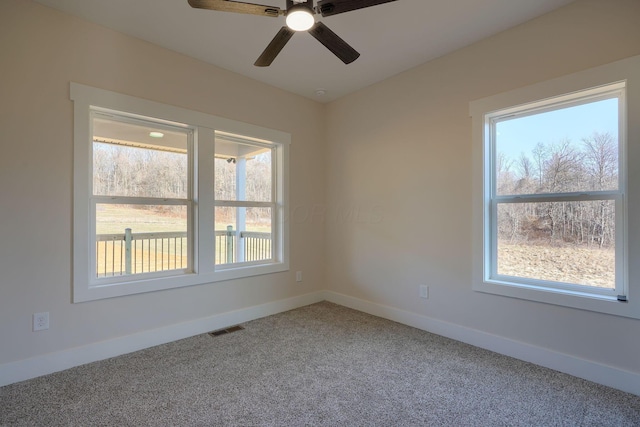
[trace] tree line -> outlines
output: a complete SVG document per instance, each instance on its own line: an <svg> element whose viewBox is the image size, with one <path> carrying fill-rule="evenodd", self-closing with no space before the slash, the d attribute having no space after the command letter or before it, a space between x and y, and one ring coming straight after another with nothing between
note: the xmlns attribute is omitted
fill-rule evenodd
<svg viewBox="0 0 640 427"><path fill-rule="evenodd" d="M618 186L618 140L609 133L594 133L577 144L568 139L546 144L540 142L528 153L521 153L517 159L511 159L503 152L498 151L496 158L496 190L498 195L515 195L616 190ZM552 243L566 243L596 245L607 248L615 242L615 214L613 201L609 200L585 201L530 203L505 203L498 206L498 237L511 242L545 240Z"/></svg>
<svg viewBox="0 0 640 427"><path fill-rule="evenodd" d="M93 142L93 191L94 195L183 199L188 197L188 182L189 178L187 154L153 149L140 148L101 142ZM271 201L271 160L270 151L247 160L246 175L246 201ZM223 159L215 158L215 197L219 200L236 200L236 159ZM141 207L167 213L171 212L171 207ZM253 209L246 213L248 217L255 216L261 211ZM229 222L229 217L220 219Z"/></svg>
<svg viewBox="0 0 640 427"><path fill-rule="evenodd" d="M95 142L93 146L93 190L95 195L162 198L186 198L188 190L188 161L187 154Z"/></svg>
<svg viewBox="0 0 640 427"><path fill-rule="evenodd" d="M247 159L246 165L245 198L248 201L257 201L266 202L271 201L271 186L272 180L271 171L271 152L258 154L258 155L252 158ZM237 171L236 166L237 159L227 159L215 158L215 198L218 200L236 200L237 195L236 180L236 175Z"/></svg>

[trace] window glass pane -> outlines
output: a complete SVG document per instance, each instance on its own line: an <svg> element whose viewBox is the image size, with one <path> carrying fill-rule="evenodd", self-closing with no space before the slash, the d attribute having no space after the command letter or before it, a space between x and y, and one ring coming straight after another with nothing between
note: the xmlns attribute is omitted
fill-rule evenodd
<svg viewBox="0 0 640 427"><path fill-rule="evenodd" d="M146 205L96 204L96 269L97 277L105 277L161 271L184 269L188 268L188 255L187 206Z"/></svg>
<svg viewBox="0 0 640 427"><path fill-rule="evenodd" d="M272 208L246 207L215 207L215 252L215 264L220 265L241 262L250 262L268 260L272 260Z"/></svg>
<svg viewBox="0 0 640 427"><path fill-rule="evenodd" d="M504 203L498 205L497 273L503 275L615 289L615 215L614 200L541 203Z"/></svg>
<svg viewBox="0 0 640 427"><path fill-rule="evenodd" d="M97 116L93 121L93 195L170 198L188 198L188 133L180 129L170 130L154 127L152 122L148 125L134 124Z"/></svg>
<svg viewBox="0 0 640 427"><path fill-rule="evenodd" d="M231 141L217 136L215 154L215 200L257 201L262 202L272 202L272 150L265 147Z"/></svg>
<svg viewBox="0 0 640 427"><path fill-rule="evenodd" d="M613 190L618 190L618 98L613 98L525 116L519 116L497 122L495 128L496 157L495 161L496 195L554 193Z"/></svg>

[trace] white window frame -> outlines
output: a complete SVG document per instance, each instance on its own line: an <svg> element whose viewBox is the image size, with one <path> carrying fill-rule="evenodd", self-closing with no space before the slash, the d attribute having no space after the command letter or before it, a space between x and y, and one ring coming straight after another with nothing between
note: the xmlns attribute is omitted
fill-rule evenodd
<svg viewBox="0 0 640 427"><path fill-rule="evenodd" d="M635 318L640 318L640 282L629 279L638 269L627 261L640 253L640 235L629 228L628 221L640 207L636 199L640 194L636 181L627 182L627 168L639 164L633 160L640 157L638 120L640 113L640 56L471 102L470 106L473 134L473 212L473 277L472 288L476 291ZM496 196L495 189L495 137L495 123L511 115L528 114L614 97L619 97L619 187L618 191L586 192L558 194ZM614 200L616 209L616 289L612 291L576 285L498 275L496 267L497 247L497 203L547 202L552 201L577 201L581 200ZM618 301L618 295L624 295L627 301ZM627 117L637 118L629 123Z"/></svg>
<svg viewBox="0 0 640 427"><path fill-rule="evenodd" d="M238 262L215 265L215 270L218 276L227 279L234 279L242 276L243 272L252 270L257 267L264 268L285 257L285 242L279 230L285 227L284 220L284 209L283 198L285 190L284 180L278 178L278 170L282 169L281 165L285 164L285 151L266 141L258 140L230 134L226 132L216 132L216 139L220 134L223 139L235 139L240 143L272 149L271 164L272 177L271 194L271 201L267 202L253 201L227 200L214 200L214 207L226 207L241 208L260 207L271 208L272 216L271 224L272 236L272 258L263 260L248 262Z"/></svg>
<svg viewBox="0 0 640 427"><path fill-rule="evenodd" d="M89 234L91 238L89 242L89 248L95 248L96 222L90 219L96 219L96 208L98 204L117 204L169 206L184 206L187 210L187 239L190 243L194 237L193 228L194 209L193 198L193 143L194 129L184 124L170 123L163 121L144 119L104 108L89 107L90 123L90 135L94 134L92 126L95 117L102 117L125 123L152 126L157 129L176 130L182 130L187 134L188 182L187 198L174 198L142 197L96 195L90 190L90 209ZM165 277L174 277L181 274L187 274L193 272L193 245L189 244L187 250L188 265L184 269L139 273L134 276L117 275L110 277L98 277L96 257L97 253L93 250L88 251L89 259L89 287L98 287L130 281L131 277L142 280ZM93 158L92 147L89 147L89 158ZM93 168L90 174L93 179Z"/></svg>
<svg viewBox="0 0 640 427"><path fill-rule="evenodd" d="M271 188L270 201L236 200L214 199L215 207L244 208L269 208L272 212L270 225L272 232L271 258L257 261L237 261L232 263L216 264L216 270L221 271L246 266L258 265L279 258L281 246L279 239L274 238L275 234L274 232L279 226L276 216L273 214L278 208L276 201L281 190L278 186L277 172L278 164L278 153L271 144L260 141L252 140L235 135L231 135L220 132L216 132L216 143L219 138L229 142L243 144L271 150ZM235 246L236 256L241 256L240 234L237 239L238 244ZM246 185L245 178L241 181ZM235 191L241 191L237 187ZM235 230L239 232L242 230Z"/></svg>
<svg viewBox="0 0 640 427"><path fill-rule="evenodd" d="M287 133L189 110L83 85L71 82L70 97L74 105L74 164L73 221L73 302L81 302L201 284L285 271L289 271L289 227L284 217L288 204L289 182L289 150L291 136ZM167 200L166 203L175 203L188 206L190 238L190 266L186 269L96 279L95 274L95 206L103 196L93 196L92 126L91 111L113 112L118 115L181 127L191 132L190 194L187 200ZM215 269L214 192L214 148L216 131L245 136L271 145L275 152L277 165L274 169L275 191L273 218L273 236L277 249L272 260L248 265L234 265L223 270ZM123 203L157 203L155 199L121 197Z"/></svg>
<svg viewBox="0 0 640 427"><path fill-rule="evenodd" d="M486 237L489 250L484 252L487 265L487 274L484 281L508 286L514 285L553 292L562 292L614 300L619 296L626 296L627 288L624 276L625 266L625 211L623 203L625 183L624 155L626 143L623 131L626 107L625 96L625 82L619 82L608 85L590 89L488 113L484 115L488 135L485 141L485 165L489 170L489 179L485 188L486 196L489 200ZM497 195L496 159L497 154L496 139L496 127L499 122L600 101L608 99L618 99L619 128L618 149L618 189L609 191L586 191L571 193L554 193ZM615 242L615 289L582 286L569 283L564 283L500 275L497 270L498 255L497 230L499 204L593 201L610 200L614 202L616 231Z"/></svg>

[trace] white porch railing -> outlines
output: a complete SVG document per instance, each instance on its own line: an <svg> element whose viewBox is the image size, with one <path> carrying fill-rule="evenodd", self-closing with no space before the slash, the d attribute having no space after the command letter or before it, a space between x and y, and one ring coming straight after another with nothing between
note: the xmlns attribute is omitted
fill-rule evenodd
<svg viewBox="0 0 640 427"><path fill-rule="evenodd" d="M188 264L187 232L132 233L130 229L126 229L124 234L102 234L96 236L96 271L97 277L103 277L182 269L187 268ZM240 232L240 238L244 240L242 247L242 253L238 253L238 232L230 226L225 230L215 230L215 263L219 265L243 261L247 262L272 259L271 233L265 232Z"/></svg>

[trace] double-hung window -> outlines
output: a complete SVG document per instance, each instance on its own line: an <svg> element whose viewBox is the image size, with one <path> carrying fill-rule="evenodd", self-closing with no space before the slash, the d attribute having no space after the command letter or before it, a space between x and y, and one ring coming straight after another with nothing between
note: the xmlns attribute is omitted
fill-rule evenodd
<svg viewBox="0 0 640 427"><path fill-rule="evenodd" d="M73 300L77 302L214 282L288 270L288 227L284 219L287 206L287 179L289 135L281 132L72 83L70 96L74 102L74 173Z"/></svg>
<svg viewBox="0 0 640 427"><path fill-rule="evenodd" d="M283 197L285 180L278 173L286 162L286 154L281 145L276 145L268 141L223 131L215 131L215 142L214 167L215 172L214 187L215 268L218 277L229 278L240 277L244 272L262 268L267 272L285 258L286 246Z"/></svg>
<svg viewBox="0 0 640 427"><path fill-rule="evenodd" d="M272 163L275 159L275 148L271 145L222 132L216 132L215 173L215 199L216 265L220 270L227 266L261 263L272 259L276 245L273 238L275 203L275 190Z"/></svg>
<svg viewBox="0 0 640 427"><path fill-rule="evenodd" d="M192 242L193 225L192 152L193 131L187 127L173 126L150 119L140 119L96 108L90 110L92 135L92 188L90 200L91 234L95 239L95 250L90 250L90 284L103 285L120 282L124 276L158 277L193 271Z"/></svg>
<svg viewBox="0 0 640 427"><path fill-rule="evenodd" d="M619 83L576 93L566 97L519 106L515 109L502 110L486 115L489 129L490 175L489 192L489 277L494 280L557 290L573 291L596 295L626 298L623 270L624 248L623 198L620 165L623 142L619 136L620 113L624 106L624 83Z"/></svg>
<svg viewBox="0 0 640 427"><path fill-rule="evenodd" d="M629 78L638 67L636 59L625 64L618 64L472 102L471 111L474 122L474 150L476 185L474 236L474 290L633 317L639 316L636 302L629 304L633 297L638 298L636 285L629 281L629 254L627 159L628 155L628 128L627 123Z"/></svg>

